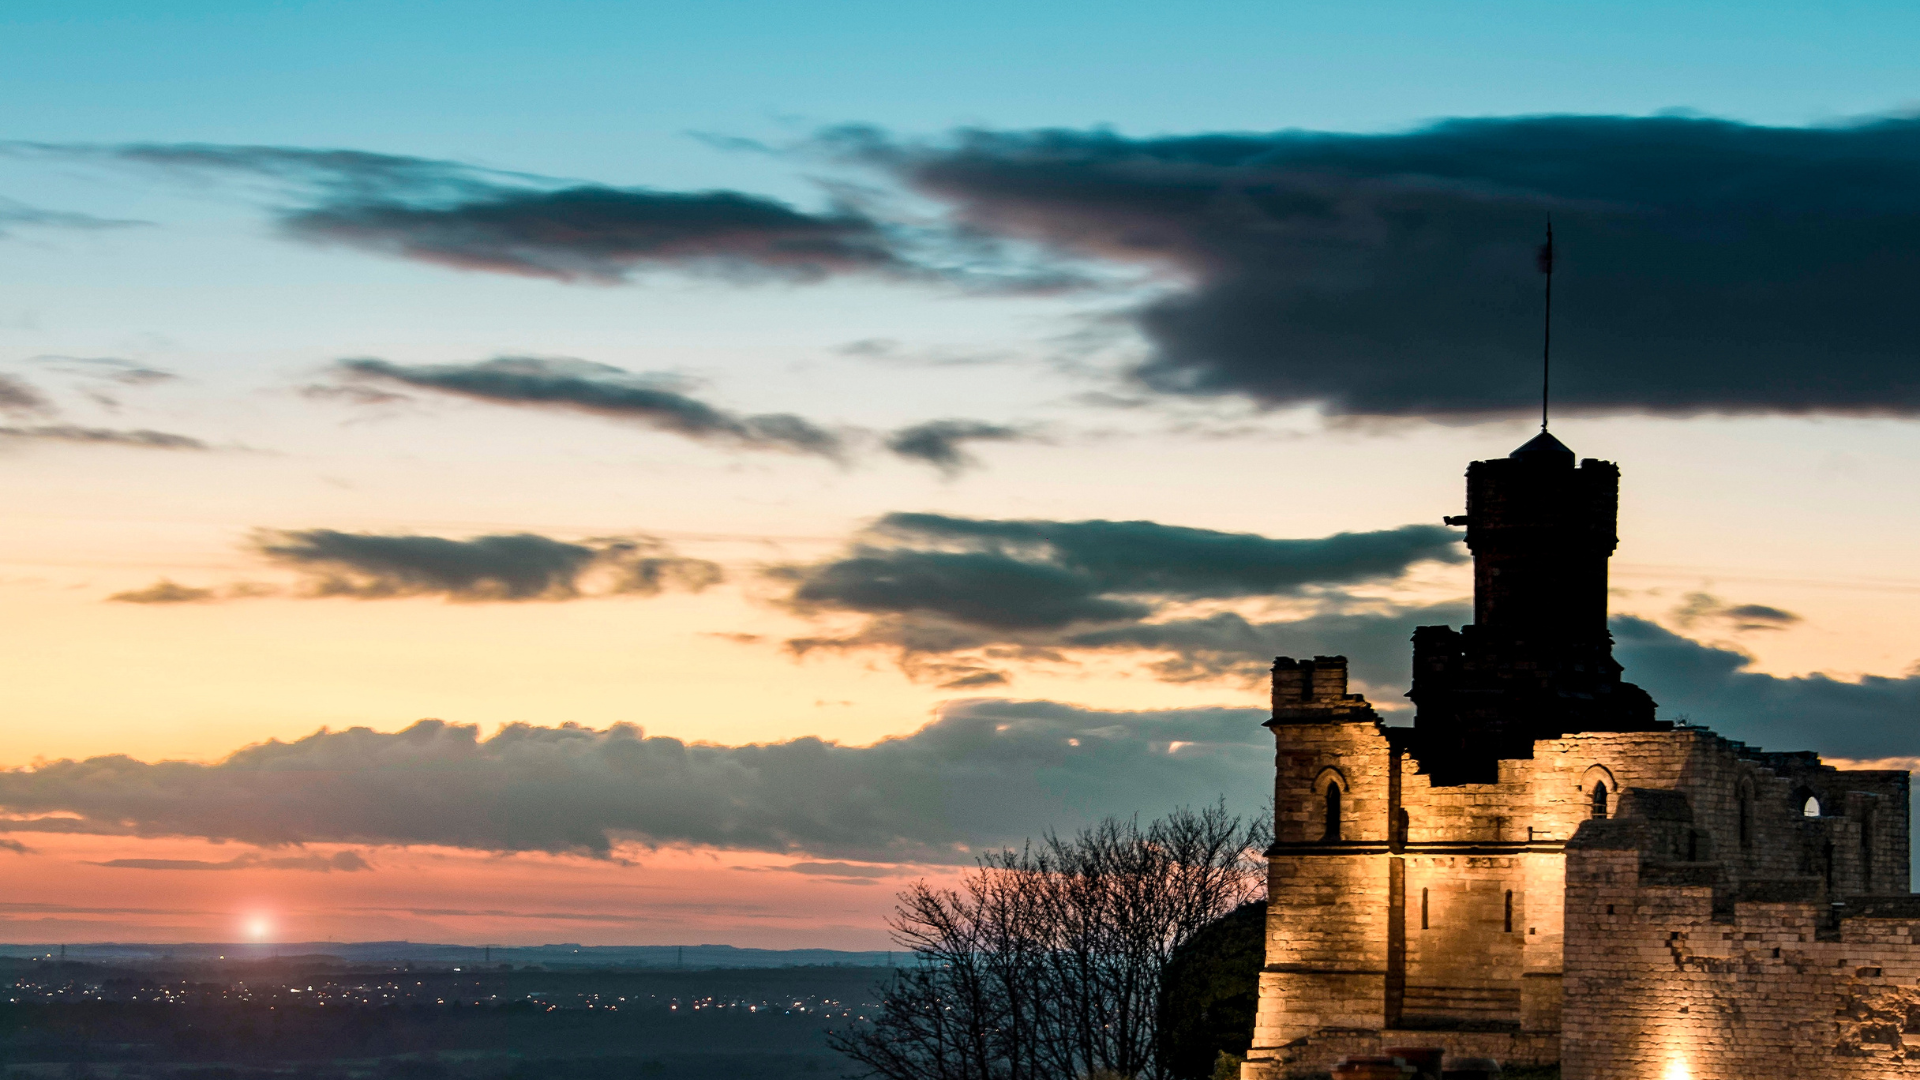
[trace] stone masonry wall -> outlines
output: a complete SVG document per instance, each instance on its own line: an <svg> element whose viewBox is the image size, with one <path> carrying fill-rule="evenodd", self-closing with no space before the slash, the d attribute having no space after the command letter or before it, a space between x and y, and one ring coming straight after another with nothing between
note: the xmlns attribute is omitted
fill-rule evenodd
<svg viewBox="0 0 1920 1080"><path fill-rule="evenodd" d="M1805 1075L1920 1078L1920 1034L1910 1069L1904 1040L1909 1002L1920 1033L1920 901L1872 900L1876 916L1833 921L1833 902L1858 915L1873 895L1907 892L1908 778L1904 772L1838 771L1806 753L1762 753L1703 729L1578 733L1534 743L1531 757L1499 761L1492 783L1434 783L1418 759L1410 733L1382 726L1323 658L1276 679L1275 839L1269 858L1268 950L1246 1080L1267 1080L1322 1072L1341 1055L1423 1044L1524 1065L1564 1060L1569 1080L1702 1080ZM1329 788L1338 788L1339 828L1329 828ZM1594 838L1611 836L1632 851L1594 848ZM1576 852L1585 878L1571 879Z"/></svg>
<svg viewBox="0 0 1920 1080"><path fill-rule="evenodd" d="M1818 878L1750 885L1716 910L1712 865L1643 863L1643 853L1630 843L1617 848L1577 845L1568 853L1562 1074L1565 1080L1743 1080L1762 1077L1861 1080L1920 1077L1920 997L1920 907L1910 898L1854 905L1876 917L1843 918L1831 926Z"/></svg>

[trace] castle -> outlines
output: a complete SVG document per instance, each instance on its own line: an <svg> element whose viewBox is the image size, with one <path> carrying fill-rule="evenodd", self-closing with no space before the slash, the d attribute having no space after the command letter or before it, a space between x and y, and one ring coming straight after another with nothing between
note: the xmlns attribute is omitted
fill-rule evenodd
<svg viewBox="0 0 1920 1080"><path fill-rule="evenodd" d="M1920 898L1909 894L1909 774L1833 768L1811 753L1766 753L1693 725L1657 721L1652 698L1622 677L1607 628L1608 561L1617 543L1618 467L1576 455L1545 431L1505 458L1470 465L1465 525L1474 563L1474 624L1418 628L1413 637L1412 727L1385 727L1363 696L1348 693L1345 657L1279 658L1273 668L1271 728L1276 736L1275 841L1269 853L1269 910L1256 1030L1242 1080L1324 1075L1335 1062L1401 1047L1429 1047L1510 1064L1561 1064L1565 1080L1730 1080L1754 1077L1920 1077L1920 999Z"/></svg>

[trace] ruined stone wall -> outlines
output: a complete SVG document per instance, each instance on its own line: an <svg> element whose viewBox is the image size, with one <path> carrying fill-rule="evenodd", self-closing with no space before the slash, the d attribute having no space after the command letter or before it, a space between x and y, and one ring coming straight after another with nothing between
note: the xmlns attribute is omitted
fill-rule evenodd
<svg viewBox="0 0 1920 1080"><path fill-rule="evenodd" d="M1920 911L1911 900L1890 903L1893 917L1854 917L1828 927L1817 881L1747 886L1747 896L1716 912L1710 866L1642 863L1640 851L1576 848L1568 857L1566 972L1562 1068L1565 1080L1744 1080L1751 1077L1920 1078L1920 1035L1910 1059L1905 1044L1920 1015Z"/></svg>
<svg viewBox="0 0 1920 1080"><path fill-rule="evenodd" d="M1532 771L1532 819L1539 834L1566 840L1591 813L1589 794L1596 780L1608 779L1611 813L1618 813L1618 793L1631 788L1676 791L1686 796L1695 831L1672 834L1664 859L1720 862L1731 882L1812 876L1823 879L1833 896L1904 893L1909 890L1909 776L1903 771L1835 770L1810 753L1763 753L1702 728L1681 728L1670 732L1578 734L1536 743ZM1820 817L1806 817L1803 804L1809 795L1818 801Z"/></svg>
<svg viewBox="0 0 1920 1080"><path fill-rule="evenodd" d="M1702 729L1574 734L1534 743L1532 757L1500 761L1490 783L1433 783L1403 730L1386 728L1341 683L1312 690L1305 670L1284 703L1276 696L1275 844L1269 853L1267 960L1253 1045L1243 1076L1263 1080L1321 1072L1342 1055L1376 1053L1389 1046L1443 1046L1512 1063L1552 1063L1566 1045L1571 1076L1672 1080L1661 1057L1682 1038L1719 1072L1691 1071L1690 1079L1822 1074L1780 1072L1749 1046L1905 1065L1903 1044L1886 1042L1890 1012L1920 991L1920 960L1858 961L1862 948L1834 954L1826 946L1913 939L1882 901L1879 917L1848 919L1845 931L1819 929L1831 901L1907 892L1908 777L1904 773L1835 771L1811 754L1763 754ZM1655 869L1605 886L1632 897L1598 900L1594 880L1575 888L1569 877L1569 845L1609 832L1634 844L1629 862ZM1747 971L1761 947L1795 958L1790 966ZM1339 829L1329 829L1328 788L1339 788ZM1604 819L1595 821L1594 784L1605 784ZM1576 947L1585 966L1576 993L1572 972ZM1806 798L1818 799L1819 817L1804 814ZM1907 1076L1899 1071L1832 1076ZM1756 1037L1769 1026L1789 1035Z"/></svg>

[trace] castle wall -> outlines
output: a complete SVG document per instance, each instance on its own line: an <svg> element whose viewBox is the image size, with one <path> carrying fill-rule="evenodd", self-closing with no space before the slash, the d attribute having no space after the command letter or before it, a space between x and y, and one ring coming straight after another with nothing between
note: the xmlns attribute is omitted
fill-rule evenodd
<svg viewBox="0 0 1920 1080"><path fill-rule="evenodd" d="M1270 854L1268 953L1255 1036L1245 1075L1256 1080L1321 1072L1345 1054L1424 1044L1517 1064L1558 1061L1561 1047L1598 1037L1593 1027L1614 991L1596 989L1591 968L1577 1000L1567 986L1571 947L1614 949L1604 926L1569 923L1568 844L1577 836L1629 828L1643 858L1705 874L1703 920L1739 890L1766 892L1785 880L1808 895L1807 912L1825 913L1829 898L1905 890L1908 777L1898 772L1840 772L1809 754L1762 754L1698 727L1656 732L1581 733L1535 742L1533 758L1498 761L1496 782L1435 784L1423 771L1404 729L1387 729L1366 713L1316 713L1298 704L1276 721L1276 843ZM1768 992L1780 1000L1768 1019L1831 1015L1830 1003L1801 993L1790 980ZM1673 967L1664 938L1659 948L1609 960L1646 976L1648 956ZM1329 784L1341 787L1337 838L1327 827ZM1594 784L1605 784L1605 819L1595 821ZM1819 800L1820 817L1807 817L1801 806L1809 795ZM1642 1064L1650 1051L1637 1046L1620 1051Z"/></svg>
<svg viewBox="0 0 1920 1080"><path fill-rule="evenodd" d="M1920 905L1914 898L1853 903L1863 914L1831 925L1820 879L1750 884L1716 909L1715 866L1646 862L1636 837L1609 848L1605 827L1590 830L1568 856L1566 965L1562 1073L1566 1080L1740 1080L1755 1076L1873 1080L1920 1077L1920 1008ZM1614 832L1639 826L1621 821Z"/></svg>

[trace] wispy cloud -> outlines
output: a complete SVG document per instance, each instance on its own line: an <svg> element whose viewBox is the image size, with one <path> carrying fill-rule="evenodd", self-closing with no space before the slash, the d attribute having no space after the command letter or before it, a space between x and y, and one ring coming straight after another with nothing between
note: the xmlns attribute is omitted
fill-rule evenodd
<svg viewBox="0 0 1920 1080"><path fill-rule="evenodd" d="M178 375L141 362L114 357L86 357L51 354L43 354L29 358L32 362L65 372L98 378L128 386L142 386L179 380Z"/></svg>
<svg viewBox="0 0 1920 1080"><path fill-rule="evenodd" d="M1755 603L1730 604L1707 592L1692 592L1672 612L1673 620L1684 629L1704 623L1713 623L1738 631L1781 630L1803 621L1798 614L1768 605Z"/></svg>
<svg viewBox="0 0 1920 1080"><path fill-rule="evenodd" d="M837 458L846 449L840 435L792 413L741 414L725 410L681 392L668 377L646 375L583 360L516 357L503 357L477 363L426 365L404 365L371 358L340 360L338 369L350 377L380 381L503 405L564 409L631 421L694 439L750 449L769 449Z"/></svg>
<svg viewBox="0 0 1920 1080"><path fill-rule="evenodd" d="M133 227L151 224L143 221L107 219L77 212L48 210L30 206L0 196L0 239L8 236L11 229L21 227L47 228L92 231Z"/></svg>
<svg viewBox="0 0 1920 1080"><path fill-rule="evenodd" d="M109 868L163 871L230 871L260 869L309 871L326 873L335 871L354 872L372 869L372 865L359 853L352 851L340 851L332 855L276 856L249 854L222 861L148 858L123 858L100 861L91 864Z"/></svg>
<svg viewBox="0 0 1920 1080"><path fill-rule="evenodd" d="M109 596L108 601L137 604L172 604L209 602L215 600L218 595L215 589L185 586L163 578L150 585L139 589L119 592Z"/></svg>
<svg viewBox="0 0 1920 1080"><path fill-rule="evenodd" d="M485 535L460 540L433 536L350 533L327 529L260 531L254 539L255 550L270 560L301 572L308 580L302 596L377 599L432 595L463 601L571 600L594 595L655 595L668 588L699 591L723 579L720 567L710 561L682 556L657 539L638 535L568 542L530 533Z"/></svg>
<svg viewBox="0 0 1920 1080"><path fill-rule="evenodd" d="M963 419L941 419L914 424L892 432L883 440L887 449L898 456L932 465L944 475L954 476L979 463L965 448L967 443L1028 441L1037 437L1030 429Z"/></svg>
<svg viewBox="0 0 1920 1080"><path fill-rule="evenodd" d="M114 429L67 424L32 426L0 426L0 439L40 441L115 446L145 449L207 451L213 448L206 442L189 436L146 429Z"/></svg>
<svg viewBox="0 0 1920 1080"><path fill-rule="evenodd" d="M619 282L648 267L671 267L736 277L815 280L838 275L924 276L926 272L900 252L894 228L843 202L813 212L764 196L721 190L685 192L564 181L440 160L345 150L199 144L134 144L99 146L13 143L12 151L77 156L174 170L265 180L278 187L278 225L291 237L315 243L340 245L461 269L547 278L567 282Z"/></svg>
<svg viewBox="0 0 1920 1080"><path fill-rule="evenodd" d="M52 411L51 403L36 389L24 381L14 377L0 374L0 411L17 415L44 414Z"/></svg>

